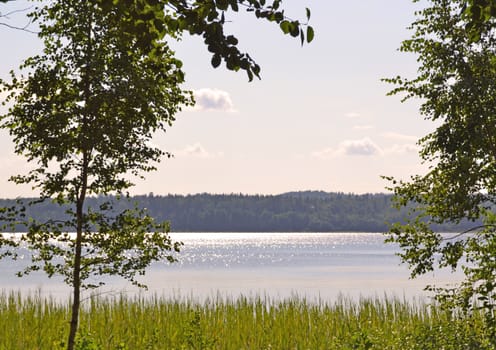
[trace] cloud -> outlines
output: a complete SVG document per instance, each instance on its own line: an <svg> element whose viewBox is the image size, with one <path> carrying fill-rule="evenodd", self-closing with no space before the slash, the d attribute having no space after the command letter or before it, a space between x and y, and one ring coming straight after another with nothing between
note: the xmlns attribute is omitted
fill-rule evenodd
<svg viewBox="0 0 496 350"><path fill-rule="evenodd" d="M386 132L381 134L381 136L387 139L393 140L398 142L389 147L384 149L384 153L395 155L401 154L418 153L421 148L415 143L418 141L419 137L413 135L409 135L393 132Z"/></svg>
<svg viewBox="0 0 496 350"><path fill-rule="evenodd" d="M200 143L196 143L191 145L187 145L184 149L173 152L174 155L178 157L188 157L203 158L203 159L220 157L224 156L222 152L214 153L207 151Z"/></svg>
<svg viewBox="0 0 496 350"><path fill-rule="evenodd" d="M234 106L230 96L228 92L219 89L201 88L203 89L194 90L194 95L196 103L192 110L199 111L214 111L231 112L235 112Z"/></svg>
<svg viewBox="0 0 496 350"><path fill-rule="evenodd" d="M399 154L418 153L420 149L419 145L410 144L396 144L384 150L385 153L390 154Z"/></svg>
<svg viewBox="0 0 496 350"><path fill-rule="evenodd" d="M407 135L399 133L393 132L384 132L386 133L382 133L381 136L388 139L398 140L408 142L406 141L415 142L419 139L419 137L411 135Z"/></svg>
<svg viewBox="0 0 496 350"><path fill-rule="evenodd" d="M325 159L331 158L336 156L336 150L332 148L325 148L325 149L318 151L312 153L312 156L315 157Z"/></svg>
<svg viewBox="0 0 496 350"><path fill-rule="evenodd" d="M358 118L362 115L361 114L354 112L348 112L350 113L346 113L345 116L348 118Z"/></svg>
<svg viewBox="0 0 496 350"><path fill-rule="evenodd" d="M337 148L327 148L313 153L313 156L320 158L329 158L339 156L372 156L384 154L383 153L382 149L377 145L369 138L362 138L364 139L352 140L346 140L340 143Z"/></svg>
<svg viewBox="0 0 496 350"><path fill-rule="evenodd" d="M380 147L376 145L373 141L368 138L364 138L357 140L347 140L343 142L339 146L338 151L346 155L351 155L370 156L382 153Z"/></svg>

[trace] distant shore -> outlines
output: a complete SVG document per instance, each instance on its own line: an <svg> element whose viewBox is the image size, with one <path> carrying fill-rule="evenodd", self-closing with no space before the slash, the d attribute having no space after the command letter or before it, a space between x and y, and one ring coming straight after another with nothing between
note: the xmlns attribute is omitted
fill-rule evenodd
<svg viewBox="0 0 496 350"><path fill-rule="evenodd" d="M137 206L144 209L158 221L170 221L171 232L386 232L389 224L403 221L407 211L399 211L391 207L392 194L360 194L330 193L319 191L288 192L280 195L209 194L156 196L152 194L139 196L118 200L114 197L88 198L88 206L97 209L106 200L113 203L113 212L117 212ZM42 221L64 218L66 207L61 207L49 202L45 202L27 208L27 215ZM438 225L433 228L440 232L460 232L477 225L477 223L463 222L457 225ZM17 204L15 199L0 199L0 207L8 207ZM26 203L31 199L20 199ZM18 231L22 231L22 227L18 227Z"/></svg>

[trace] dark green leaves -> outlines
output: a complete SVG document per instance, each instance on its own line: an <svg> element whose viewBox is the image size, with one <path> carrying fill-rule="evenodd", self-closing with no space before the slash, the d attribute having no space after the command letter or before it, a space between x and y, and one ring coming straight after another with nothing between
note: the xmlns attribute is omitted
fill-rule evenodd
<svg viewBox="0 0 496 350"><path fill-rule="evenodd" d="M161 1L153 0L138 0L134 2L123 0L114 0L111 5L109 0L95 0L103 10L129 19L121 29L123 34L135 37L140 48L153 51L153 41L170 36L176 38L181 36L183 32L203 37L205 45L212 54L211 62L213 67L219 67L223 60L227 69L235 71L244 70L251 81L255 76L260 78L260 68L254 60L246 53L241 52L238 47L238 40L232 35L225 34L224 24L230 11L237 12L242 8L251 13L257 18L277 23L284 33L296 38L300 38L301 43L313 41L314 35L314 29L308 25L311 15L310 9L305 9L306 23L287 18L284 14L284 10L280 9L282 0L275 0L269 3L265 0L210 0L191 2L180 0Z"/></svg>
<svg viewBox="0 0 496 350"><path fill-rule="evenodd" d="M464 5L460 13L465 23L465 26L471 40L475 42L481 40L481 32L484 31L484 27L490 22L496 18L496 0L468 0Z"/></svg>
<svg viewBox="0 0 496 350"><path fill-rule="evenodd" d="M199 35L203 37L205 45L212 54L211 62L213 67L219 67L223 60L227 69L235 71L244 70L247 74L250 81L255 77L260 77L260 66L246 53L239 51L237 38L224 32L226 19L230 11L238 12L241 7L254 14L256 18L262 19L279 24L284 33L296 38L299 37L302 43L306 40L309 44L314 38L313 28L304 23L286 18L283 11L280 7L283 1L275 0L270 3L264 0L208 0L200 2L188 2L180 0L174 0L165 2L158 2L163 5L153 7L154 11L153 27L159 31L165 28L161 34L177 37L185 31L193 35ZM128 13L133 17L144 18L139 11L134 12L128 10L124 0L116 0L121 12ZM310 18L311 13L308 7L305 11L307 23ZM174 10L163 16L166 3L168 9ZM138 3L150 4L150 0L142 0ZM136 28L132 32L142 32ZM158 25L162 20L164 25Z"/></svg>
<svg viewBox="0 0 496 350"><path fill-rule="evenodd" d="M217 68L221 63L221 56L217 54L217 55L212 56L212 60L211 63L214 68Z"/></svg>
<svg viewBox="0 0 496 350"><path fill-rule="evenodd" d="M418 209L411 213L409 221L405 224L396 224L390 228L390 240L399 244L402 249L401 258L410 265L413 275L419 275L438 267L462 268L466 279L455 289L432 289L439 293L438 297L453 307L462 307L465 311L477 307L475 300L481 300L485 309L492 313L496 305L494 301L495 292L494 276L496 272L496 246L494 231L494 209L496 205L496 111L496 59L496 41L494 34L496 23L493 17L495 12L493 0L435 0L417 14L419 18L411 26L413 36L401 44L401 51L415 54L419 63L418 76L412 79L397 77L385 81L396 85L390 94L401 94L404 100L413 98L421 103L420 113L425 119L436 121L436 128L417 143L421 146L420 157L430 166L426 174L414 176L408 181L393 181L392 188L399 206L408 206L413 203ZM434 224L443 223L457 224L462 221L473 221L480 218L485 219L485 226L450 237L441 237L433 232Z"/></svg>
<svg viewBox="0 0 496 350"><path fill-rule="evenodd" d="M227 0L216 0L216 7L219 9L224 11L228 9L229 3L229 1Z"/></svg>
<svg viewBox="0 0 496 350"><path fill-rule="evenodd" d="M305 33L299 22L295 21L283 20L279 25L284 34L288 34L294 37L300 37L302 45L305 40ZM306 26L306 39L309 44L314 38L314 29L310 26Z"/></svg>
<svg viewBox="0 0 496 350"><path fill-rule="evenodd" d="M312 27L310 26L308 27L307 28L307 42L309 43L313 40L314 36L314 31Z"/></svg>
<svg viewBox="0 0 496 350"><path fill-rule="evenodd" d="M282 31L286 34L290 33L290 32L292 28L292 23L286 20L280 23L280 27Z"/></svg>

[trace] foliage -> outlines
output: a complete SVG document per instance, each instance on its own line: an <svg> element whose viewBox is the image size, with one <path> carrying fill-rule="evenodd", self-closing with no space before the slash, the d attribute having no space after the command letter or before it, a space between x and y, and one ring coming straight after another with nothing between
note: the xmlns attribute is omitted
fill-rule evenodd
<svg viewBox="0 0 496 350"><path fill-rule="evenodd" d="M155 169L153 164L167 154L149 144L153 132L164 130L174 121L174 116L183 106L192 103L190 94L179 88L184 79L180 61L176 60L165 42L154 41L151 47L142 47L138 39L122 30L128 19L113 11L102 11L95 1L55 1L31 14L40 27L40 36L45 46L43 54L26 59L20 68L28 73L18 78L12 71L11 82L2 81L0 87L9 94L4 103L12 103L8 113L0 117L3 128L8 129L15 143L15 152L26 157L34 167L27 175L16 175L11 179L18 184L30 184L40 192L41 199L32 204L49 200L59 205L66 205L66 218L51 217L47 222L40 222L25 216L25 207L10 207L2 210L9 222L21 221L27 228L27 233L14 237L3 236L0 243L11 248L2 254L18 258L15 248L21 245L33 251L32 262L20 275L42 269L50 276L60 274L73 289L73 305L68 350L74 346L78 317L81 288L91 288L103 284L102 280L89 280L94 276L119 275L140 286L135 276L141 274L152 261L162 259L175 260L170 251L179 251L179 243L173 243L168 236L168 224L155 222L144 210L128 209L121 212L113 212L111 203L100 203L97 208L87 207L86 196L112 193L120 195L133 184L127 174L137 175Z"/></svg>
<svg viewBox="0 0 496 350"><path fill-rule="evenodd" d="M305 22L287 17L283 8L283 0L272 0L272 2L264 0L204 0L200 1L182 0L92 0L105 13L113 13L118 16L126 19L119 28L122 35L127 35L136 39L136 44L143 50L148 51L152 50L156 43L168 37L180 38L184 33L201 36L208 50L212 54L211 63L213 67L218 68L224 60L226 69L234 71L242 70L246 72L250 81L255 77L260 78L261 68L249 54L243 52L238 48L239 42L235 35L225 33L225 24L229 22L229 15L243 10L254 15L258 19L262 19L277 24L284 34L300 39L302 46L305 42L310 43L314 37L314 29L308 23L311 16L311 9L305 8Z"/></svg>
<svg viewBox="0 0 496 350"><path fill-rule="evenodd" d="M480 39L481 32L483 29L486 23L496 17L496 0L469 0L465 5L462 10L462 14L464 18L467 22L466 27L467 30L470 34L472 40L477 41Z"/></svg>
<svg viewBox="0 0 496 350"><path fill-rule="evenodd" d="M448 312L435 305L431 306L390 299L363 299L356 302L344 298L332 303L321 301L310 302L300 298L284 300L272 300L267 297L246 298L241 296L235 300L217 298L200 304L190 300L155 298L147 299L121 296L107 299L93 297L83 306L81 316L81 330L77 343L80 349L116 350L121 349L302 349L350 350L355 349L426 350L449 349L454 350L477 349L484 350L495 349L490 344L490 331L483 315L478 311L469 316ZM0 294L0 328L2 332L0 339L0 348L11 349L31 349L50 350L60 348L61 338L68 309L64 303L58 303L51 299L15 294Z"/></svg>
<svg viewBox="0 0 496 350"><path fill-rule="evenodd" d="M200 1L178 0L136 0L136 12L130 12L127 0L116 1L99 0L104 9L118 9L136 20L128 29L135 34L145 33L141 41L145 44L155 37L159 38L172 33L179 36L184 32L194 35L201 35L208 49L212 54L211 63L213 67L218 67L224 59L227 69L235 71L245 70L251 82L254 76L260 78L260 67L249 54L241 52L238 48L238 39L233 35L225 35L224 26L226 22L226 16L231 12L239 12L240 8L254 14L256 18L265 20L278 24L283 33L300 38L302 45L305 41L312 42L314 35L314 29L306 23L302 23L298 20L293 20L285 16L284 9L281 8L282 0L275 0L267 2L263 0L208 0ZM306 12L306 20L310 20L311 12L307 7Z"/></svg>
<svg viewBox="0 0 496 350"><path fill-rule="evenodd" d="M390 228L390 240L399 243L403 249L402 258L412 267L412 277L433 270L436 266L456 268L461 265L466 275L465 282L447 294L438 289L440 299L450 306L462 306L466 311L481 306L491 313L493 305L495 267L492 262L496 255L494 247L494 221L492 210L496 201L496 90L496 54L495 19L490 19L482 26L478 40L474 41L471 31L467 29L467 19L459 14L464 12L465 2L460 0L431 0L429 6L420 11L418 19L412 24L413 36L401 44L401 51L414 53L418 56L419 68L417 77L412 79L400 77L385 80L397 86L390 94L403 94L404 100L416 98L421 100L420 113L428 120L434 121L437 126L435 130L420 140L422 159L431 166L425 175L414 176L408 183L390 178L396 198L396 204L400 207L412 202L418 203L415 214L431 218L427 223L416 218L406 225L396 224ZM479 232L480 227L447 240L431 230L430 223L460 222L464 218L471 220L484 218L486 226Z"/></svg>

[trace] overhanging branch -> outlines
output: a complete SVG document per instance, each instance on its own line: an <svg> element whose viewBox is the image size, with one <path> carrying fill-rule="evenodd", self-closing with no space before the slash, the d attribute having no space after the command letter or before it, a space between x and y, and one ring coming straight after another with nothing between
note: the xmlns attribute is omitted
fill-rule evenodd
<svg viewBox="0 0 496 350"><path fill-rule="evenodd" d="M472 232L477 231L488 228L492 228L495 229L496 227L496 225L489 224L487 225L481 225L473 227L467 230L457 234L451 237L445 238L443 238L443 241L453 240L458 238L464 235Z"/></svg>
<svg viewBox="0 0 496 350"><path fill-rule="evenodd" d="M3 26L8 28L11 29L24 31L29 33L38 34L38 33L27 28L31 25L32 22L30 18L27 24L23 26L18 26L3 22L0 22L0 26ZM32 6L22 9L13 10L4 14L0 13L0 18L10 19L9 16L19 13L23 13L28 11L33 8L32 7ZM3 2L7 2L9 1L5 1Z"/></svg>

